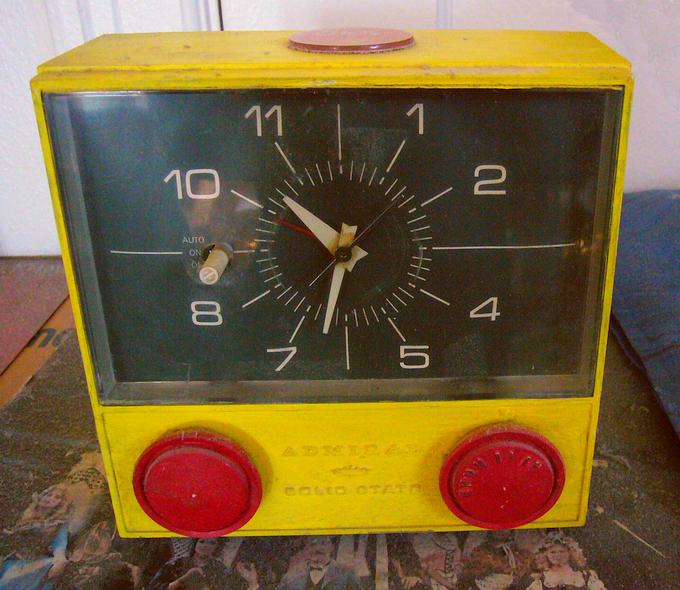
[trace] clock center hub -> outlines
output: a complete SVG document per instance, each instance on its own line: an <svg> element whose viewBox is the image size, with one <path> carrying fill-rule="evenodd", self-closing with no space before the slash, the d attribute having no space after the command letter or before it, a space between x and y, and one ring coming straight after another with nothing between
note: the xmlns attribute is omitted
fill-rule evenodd
<svg viewBox="0 0 680 590"><path fill-rule="evenodd" d="M347 262L351 260L352 256L352 248L348 246L342 246L338 247L335 253L335 258L337 262Z"/></svg>

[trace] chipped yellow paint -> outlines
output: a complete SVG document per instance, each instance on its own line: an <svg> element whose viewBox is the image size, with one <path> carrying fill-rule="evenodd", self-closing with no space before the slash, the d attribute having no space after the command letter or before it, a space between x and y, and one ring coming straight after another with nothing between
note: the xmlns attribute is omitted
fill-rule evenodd
<svg viewBox="0 0 680 590"><path fill-rule="evenodd" d="M122 536L173 536L146 516L137 503L131 487L131 473L141 452L155 439L175 430L204 428L231 437L248 451L263 476L264 494L259 512L237 535L252 535L473 529L448 512L438 492L438 473L444 457L466 434L477 427L502 422L520 423L548 437L564 455L567 471L565 490L553 509L528 527L576 526L585 523L607 339L633 82L628 62L589 34L515 31L415 31L415 48L378 55L319 55L289 51L285 45L289 32L180 33L103 36L41 65L31 88L88 386L118 526ZM315 404L152 406L101 406L97 396L95 372L87 338L42 99L43 93L108 90L341 87L614 88L625 93L611 214L594 395L589 398Z"/></svg>

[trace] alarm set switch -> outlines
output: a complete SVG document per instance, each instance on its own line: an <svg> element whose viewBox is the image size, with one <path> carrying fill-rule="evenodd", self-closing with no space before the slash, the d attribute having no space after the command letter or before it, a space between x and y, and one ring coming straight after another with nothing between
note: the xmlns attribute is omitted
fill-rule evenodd
<svg viewBox="0 0 680 590"><path fill-rule="evenodd" d="M199 278L202 283L206 285L213 285L217 283L231 261L233 256L233 252L228 246L220 244L215 244L209 247L209 252L199 271Z"/></svg>

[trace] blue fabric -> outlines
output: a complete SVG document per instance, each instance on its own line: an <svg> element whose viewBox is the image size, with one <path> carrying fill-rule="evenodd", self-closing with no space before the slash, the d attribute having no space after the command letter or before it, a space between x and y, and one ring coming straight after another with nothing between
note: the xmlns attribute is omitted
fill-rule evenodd
<svg viewBox="0 0 680 590"><path fill-rule="evenodd" d="M644 370L676 431L680 436L680 191L655 190L625 194L623 205L613 301L614 320L612 329L626 351L636 364Z"/></svg>
<svg viewBox="0 0 680 590"><path fill-rule="evenodd" d="M59 529L54 539L50 544L51 556L38 557L34 561L29 561L18 556L11 556L4 560L0 568L0 590L51 590L55 587L48 578L49 571L55 564L57 560L64 560L68 541L68 524L64 524Z"/></svg>

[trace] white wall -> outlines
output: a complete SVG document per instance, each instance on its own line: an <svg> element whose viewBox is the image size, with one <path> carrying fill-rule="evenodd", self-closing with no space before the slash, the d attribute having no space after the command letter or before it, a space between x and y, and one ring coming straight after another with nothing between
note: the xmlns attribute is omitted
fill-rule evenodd
<svg viewBox="0 0 680 590"><path fill-rule="evenodd" d="M2 91L0 106L0 256L33 255L53 255L59 253L59 249L29 88L29 80L35 75L38 64L89 39L108 32L162 31L218 28L217 4L209 0L0 0L0 87Z"/></svg>
<svg viewBox="0 0 680 590"><path fill-rule="evenodd" d="M28 0L24 2L4 2L0 4L0 85L2 92L0 103L0 255L56 253L58 249L44 171L31 100L28 81L35 71L36 64L49 58L54 52L47 16L40 0Z"/></svg>
<svg viewBox="0 0 680 590"><path fill-rule="evenodd" d="M459 28L503 28L561 30L581 30L591 32L631 61L636 82L634 95L625 189L630 191L650 188L680 188L680 2L676 0L541 0L460 0L454 3L454 27Z"/></svg>
<svg viewBox="0 0 680 590"><path fill-rule="evenodd" d="M636 84L626 185L626 190L680 186L680 1L591 0L373 0L221 0L225 29L290 29L360 25L411 28L433 28L438 24L454 28L495 28L579 30L590 31L633 61ZM0 80L3 90L0 106L0 255L35 255L59 253L28 86L38 64L55 54L105 32L120 32L218 29L217 0L0 0Z"/></svg>
<svg viewBox="0 0 680 590"><path fill-rule="evenodd" d="M306 29L349 26L369 26L417 29L435 28L436 12L436 0L257 0L222 0L224 28L234 30L265 29Z"/></svg>

